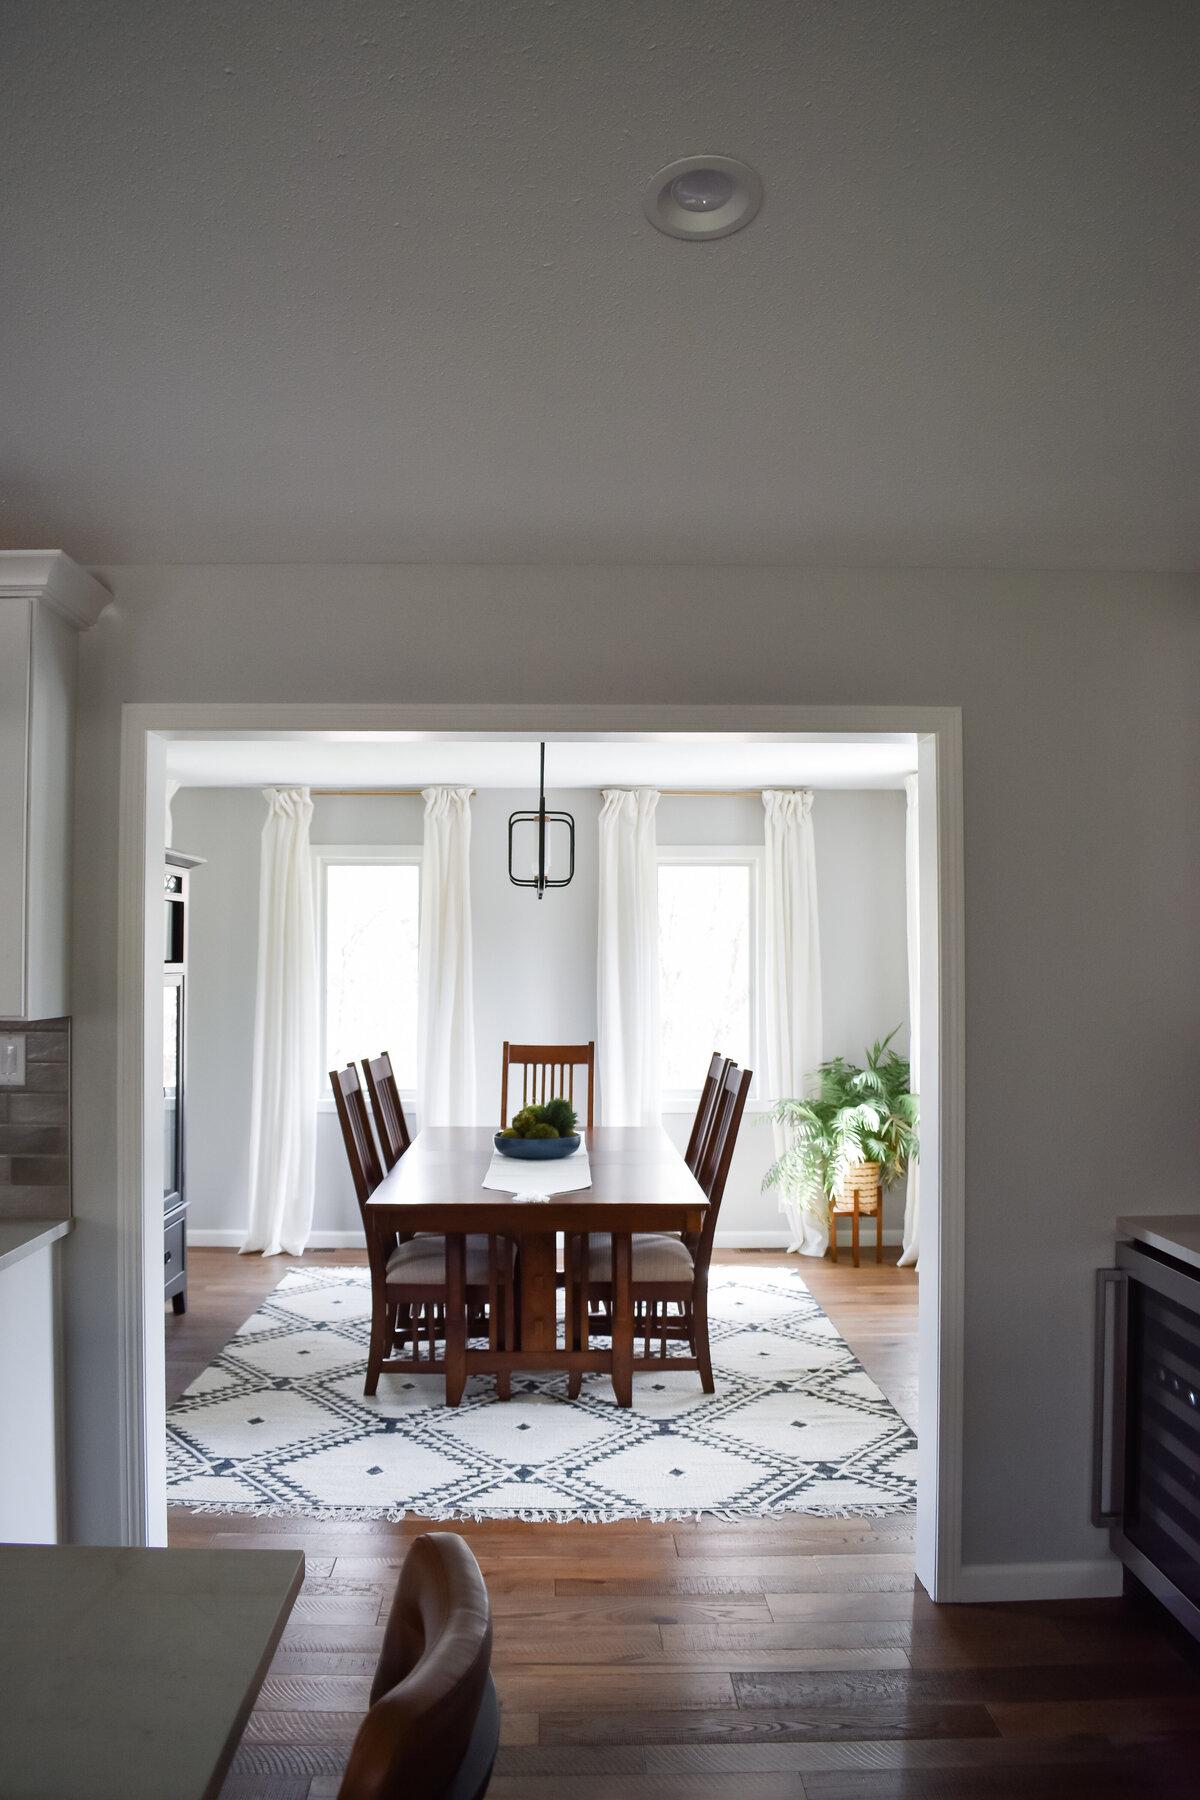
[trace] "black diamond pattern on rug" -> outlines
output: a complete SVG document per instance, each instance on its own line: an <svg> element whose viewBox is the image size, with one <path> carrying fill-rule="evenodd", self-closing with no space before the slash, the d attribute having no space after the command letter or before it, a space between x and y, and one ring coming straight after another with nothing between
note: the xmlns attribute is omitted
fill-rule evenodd
<svg viewBox="0 0 1200 1800"><path fill-rule="evenodd" d="M291 1269L222 1353L168 1412L168 1503L209 1511L340 1518L427 1518L670 1519L711 1510L730 1517L768 1517L790 1512L873 1515L908 1509L915 1503L915 1439L812 1298L797 1271L714 1268L709 1281L710 1332L717 1392L706 1397L694 1370L635 1375L633 1408L618 1409L607 1377L587 1377L578 1400L567 1399L565 1374L514 1376L512 1401L500 1403L489 1377L472 1377L460 1408L446 1408L441 1376L383 1375L373 1400L362 1395L370 1315L369 1276L364 1268Z"/></svg>

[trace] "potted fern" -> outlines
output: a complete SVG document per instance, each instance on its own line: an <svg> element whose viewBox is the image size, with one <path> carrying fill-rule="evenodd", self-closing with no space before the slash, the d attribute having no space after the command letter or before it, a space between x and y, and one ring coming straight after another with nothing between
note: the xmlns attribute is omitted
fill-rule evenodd
<svg viewBox="0 0 1200 1800"><path fill-rule="evenodd" d="M909 1091L910 1064L889 1047L899 1027L866 1052L866 1067L859 1067L838 1056L821 1064L815 1073L819 1091L811 1100L783 1099L776 1102L767 1116L786 1127L792 1142L763 1177L763 1189L776 1185L797 1196L803 1208L824 1217L827 1210L848 1207L857 1188L861 1210L874 1210L881 1192L905 1177L910 1159L918 1155L918 1098Z"/></svg>

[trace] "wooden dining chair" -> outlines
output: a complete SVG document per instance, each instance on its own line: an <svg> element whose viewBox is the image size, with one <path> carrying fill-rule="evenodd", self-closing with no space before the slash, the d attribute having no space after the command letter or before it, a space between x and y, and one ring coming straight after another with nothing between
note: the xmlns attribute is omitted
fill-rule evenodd
<svg viewBox="0 0 1200 1800"><path fill-rule="evenodd" d="M381 1229L367 1210L367 1202L384 1177L355 1065L329 1074L365 1235L372 1290L372 1316L364 1395L376 1394L380 1373L437 1373L437 1342L444 1337L448 1299L445 1237L439 1234L422 1234L405 1238ZM490 1349L501 1350L515 1346L514 1249L511 1241L496 1234L473 1234L466 1237L466 1298L468 1313L486 1319ZM509 1373L497 1374L497 1393L506 1400L512 1387ZM411 1338L412 1354L408 1358L397 1353Z"/></svg>
<svg viewBox="0 0 1200 1800"><path fill-rule="evenodd" d="M688 1168L695 1174L705 1155L716 1114L719 1095L729 1069L734 1065L719 1052L714 1051L704 1083L684 1158Z"/></svg>
<svg viewBox="0 0 1200 1800"><path fill-rule="evenodd" d="M491 1674L492 1624L489 1597L479 1566L464 1539L450 1532L429 1532L413 1540L399 1578L370 1695L370 1707L354 1739L337 1800L481 1800L489 1784L499 1742L499 1706Z"/></svg>
<svg viewBox="0 0 1200 1800"><path fill-rule="evenodd" d="M362 1066L385 1164L389 1171L409 1147L411 1139L389 1055L384 1051L379 1057L362 1059Z"/></svg>
<svg viewBox="0 0 1200 1800"><path fill-rule="evenodd" d="M503 1046L501 1113L502 1129L511 1123L509 1108L509 1071L511 1066L522 1067L521 1105L542 1104L552 1098L564 1096L575 1106L574 1075L576 1068L587 1067L587 1094L586 1123L588 1128L593 1127L594 1040L586 1044L536 1045L505 1042Z"/></svg>
<svg viewBox="0 0 1200 1800"><path fill-rule="evenodd" d="M696 1177L709 1202L700 1234L693 1240L671 1232L632 1235L631 1294L634 1313L634 1369L698 1370L704 1393L715 1392L708 1337L707 1284L717 1220L753 1073L731 1064L721 1086L708 1147ZM572 1322L572 1347L587 1351L589 1335L611 1335L613 1305L612 1246L610 1234L574 1235L567 1239L567 1316ZM669 1354L668 1343L683 1340L689 1346L687 1355ZM573 1371L567 1380L570 1397L578 1393L581 1378ZM640 1356L635 1348L640 1337L645 1348Z"/></svg>

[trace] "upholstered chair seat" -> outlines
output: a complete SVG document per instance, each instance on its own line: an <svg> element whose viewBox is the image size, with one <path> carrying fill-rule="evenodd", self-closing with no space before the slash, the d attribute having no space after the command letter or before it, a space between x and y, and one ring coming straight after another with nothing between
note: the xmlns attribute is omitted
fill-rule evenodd
<svg viewBox="0 0 1200 1800"><path fill-rule="evenodd" d="M694 1273L693 1255L681 1237L672 1234L640 1233L632 1237L632 1279L634 1283L644 1282L665 1283L681 1282L691 1284ZM589 1240L588 1283L603 1283L611 1280L611 1237L606 1233L592 1235Z"/></svg>
<svg viewBox="0 0 1200 1800"><path fill-rule="evenodd" d="M397 1245L387 1259L386 1274L388 1285L441 1286L446 1282L445 1255L445 1238L439 1234L422 1234ZM466 1242L466 1281L469 1286L485 1286L489 1279L487 1235L468 1235ZM506 1275L512 1271L512 1245L502 1241L499 1246L502 1270Z"/></svg>

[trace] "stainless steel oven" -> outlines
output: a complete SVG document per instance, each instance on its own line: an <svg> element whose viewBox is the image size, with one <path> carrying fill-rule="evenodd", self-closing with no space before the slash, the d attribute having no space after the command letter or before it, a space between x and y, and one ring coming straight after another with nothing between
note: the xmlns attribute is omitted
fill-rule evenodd
<svg viewBox="0 0 1200 1800"><path fill-rule="evenodd" d="M1117 1266L1097 1274L1096 1405L1093 1481L1093 1523L1109 1527L1112 1548L1130 1570L1200 1640L1200 1268L1143 1242L1121 1242L1117 1249Z"/></svg>

